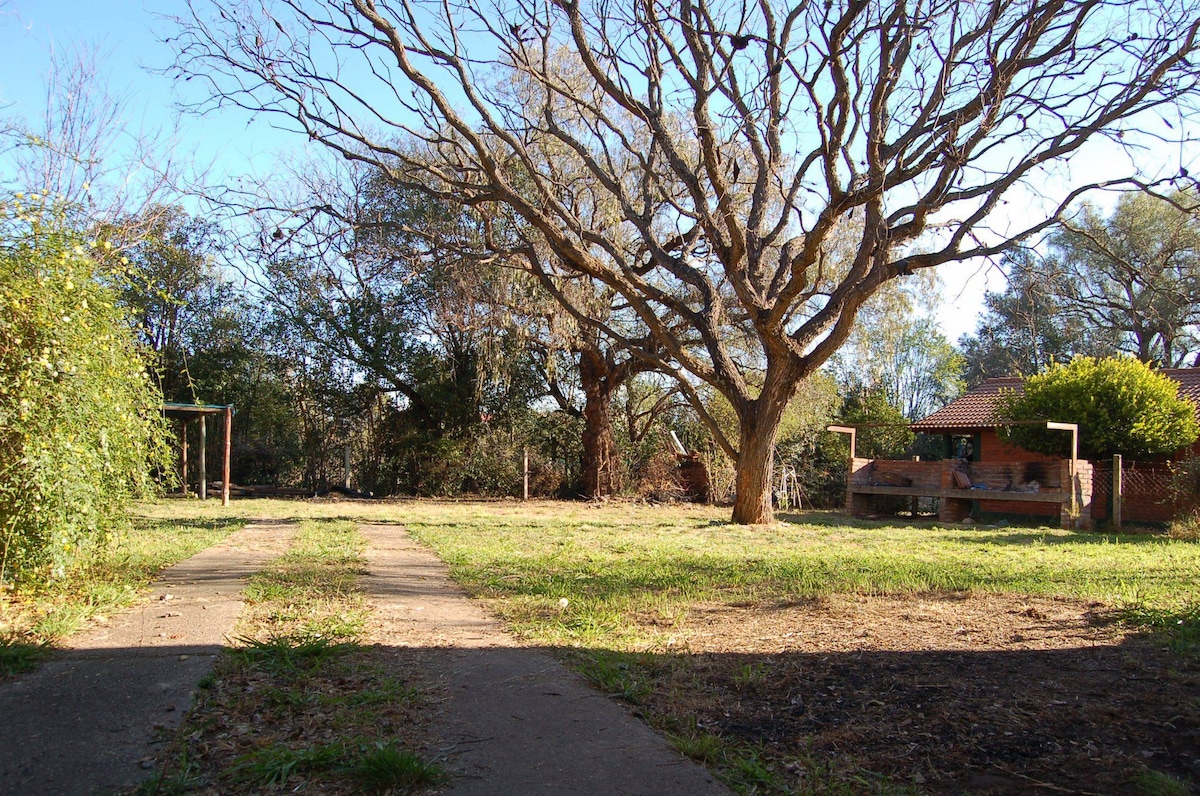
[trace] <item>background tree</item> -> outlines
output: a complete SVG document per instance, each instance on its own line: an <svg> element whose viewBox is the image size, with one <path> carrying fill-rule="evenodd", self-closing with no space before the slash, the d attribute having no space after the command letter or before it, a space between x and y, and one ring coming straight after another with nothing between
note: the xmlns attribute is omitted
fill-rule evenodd
<svg viewBox="0 0 1200 796"><path fill-rule="evenodd" d="M1199 430L1196 419L1196 407L1189 400L1179 397L1177 383L1135 359L1123 357L1104 358L1077 357L1068 364L1054 364L1043 373L1023 379L1024 392L1002 395L999 408L1001 417L1014 421L1053 421L1079 424L1079 453L1084 458L1108 458L1117 453L1132 459L1170 454L1196 441ZM1005 432L1019 445L1029 450L1052 454L1070 455L1070 439L1062 432L1050 431L1038 424L1008 426Z"/></svg>
<svg viewBox="0 0 1200 796"><path fill-rule="evenodd" d="M860 310L858 323L841 350L831 359L830 364L845 395L859 396L876 393L910 420L919 420L958 397L964 386L962 375L966 361L945 336L932 316L939 301L940 282L934 279L921 286L890 284L872 297Z"/></svg>
<svg viewBox="0 0 1200 796"><path fill-rule="evenodd" d="M135 217L126 217L101 225L98 234L114 248L104 258L120 272L113 281L143 343L154 353L156 370L166 400L191 402L197 399L189 371L189 358L218 336L220 328L237 324L233 317L236 301L231 283L222 275L217 264L219 231L215 224L189 215L182 207L150 205Z"/></svg>
<svg viewBox="0 0 1200 796"><path fill-rule="evenodd" d="M883 3L855 0L744 4L717 0L640 4L623 11L583 0L449 4L327 0L271 6L216 0L180 23L178 71L211 85L213 101L276 116L337 153L385 169L390 179L473 208L501 205L524 220L516 242L502 241L506 256L527 253L526 266L582 325L594 327L664 373L672 373L724 452L738 463L734 521L757 523L771 520L772 453L784 412L799 383L816 372L845 341L864 302L886 282L921 269L1000 253L1014 240L1045 229L1090 186L1067 192L1012 235L996 235L987 220L1015 187L1043 181L1047 164L1069 159L1097 136L1134 143L1160 112L1192 116L1200 11L1192 0L1153 2L1109 0ZM643 350L623 326L590 315L556 288L568 274L594 279L619 295L655 345ZM738 444L706 413L700 383L722 394L738 417ZM859 231L848 260L833 262L832 236L852 215ZM419 158L393 145L400 131L413 131L426 143ZM613 215L578 213L580 207L615 208ZM734 349L728 331L744 330Z"/></svg>
<svg viewBox="0 0 1200 796"><path fill-rule="evenodd" d="M1062 308L1075 325L1111 331L1118 350L1160 367L1179 367L1188 362L1200 364L1200 202L1191 190L1162 198L1143 192L1123 193L1108 218L1093 205L1085 204L1056 230L1049 240L1050 256L1044 267Z"/></svg>
<svg viewBox="0 0 1200 796"><path fill-rule="evenodd" d="M1050 272L1037 253L1028 248L1018 247L1003 255L1000 267L1007 281L1004 291L985 293L985 310L977 323L975 333L961 337L958 344L965 361L965 380L973 388L988 378L1034 375L1055 362L1067 362L1076 355L1108 355L1116 352L1116 342L1110 328L1087 325L1076 315L1068 312Z"/></svg>

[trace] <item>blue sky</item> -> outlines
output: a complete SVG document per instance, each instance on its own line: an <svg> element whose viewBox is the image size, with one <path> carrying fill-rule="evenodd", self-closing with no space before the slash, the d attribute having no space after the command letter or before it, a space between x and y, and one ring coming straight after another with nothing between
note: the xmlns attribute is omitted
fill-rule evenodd
<svg viewBox="0 0 1200 796"><path fill-rule="evenodd" d="M0 106L5 114L37 119L44 109L46 80L53 52L66 53L78 45L96 49L112 95L128 98L128 125L132 132L170 131L179 126L175 149L194 155L201 163L215 163L219 172L231 176L269 167L276 154L295 146L296 138L232 112L199 117L179 113L176 105L199 97L190 96L165 75L155 73L171 64L174 51L160 40L171 32L171 22L160 17L184 11L184 4L175 0L90 0L0 0Z"/></svg>

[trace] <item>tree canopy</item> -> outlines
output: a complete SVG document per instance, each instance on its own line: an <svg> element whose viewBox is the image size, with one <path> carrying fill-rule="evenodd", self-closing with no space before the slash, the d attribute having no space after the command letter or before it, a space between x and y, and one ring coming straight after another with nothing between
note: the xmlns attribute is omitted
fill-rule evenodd
<svg viewBox="0 0 1200 796"><path fill-rule="evenodd" d="M208 84L213 102L271 115L345 157L381 167L392 181L477 209L484 221L486 249L524 265L580 324L595 328L659 370L672 375L738 469L735 521L770 521L771 451L789 398L847 339L862 303L884 284L922 269L999 253L1015 239L1045 229L1091 185L1067 190L1012 234L997 234L988 219L1019 187L1044 180L1048 164L1069 159L1097 137L1132 145L1158 112L1192 117L1199 64L1200 13L1194 0L1101 0L881 3L859 0L738 3L722 0L614 5L578 0L443 3L318 0L277 5L213 0L180 21L178 73ZM621 318L595 317L562 290L568 279L595 280L622 298ZM736 445L705 412L700 383L724 394L740 420ZM488 222L513 215L523 223L500 231Z"/></svg>
<svg viewBox="0 0 1200 796"><path fill-rule="evenodd" d="M1111 214L1106 217L1095 206L1086 204L1061 224L1051 237L1047 279L1065 315L1078 325L1108 331L1117 350L1159 367L1179 367L1200 357L1200 202L1194 191L1176 192L1164 198L1137 191L1122 194Z"/></svg>
<svg viewBox="0 0 1200 796"><path fill-rule="evenodd" d="M1009 392L1001 397L1000 416L1011 421L1053 421L1079 424L1079 453L1084 458L1106 458L1118 453L1132 459L1170 454L1196 441L1199 430L1194 403L1178 396L1178 384L1140 361L1126 357L1095 358L1078 356L1068 364L1054 364L1042 373L1023 379L1023 393ZM1029 450L1052 454L1069 453L1069 441L1061 431L1052 431L1039 424L1007 426L1006 433L1018 444Z"/></svg>
<svg viewBox="0 0 1200 796"><path fill-rule="evenodd" d="M1053 362L1067 362L1075 355L1108 356L1124 353L1163 368L1200 363L1200 201L1193 189L1158 196L1144 191L1124 191L1107 217L1094 205L1082 204L1041 242L1015 248L1003 256L1002 267L1008 283L1003 291L985 295L986 310L973 333L959 340L968 365L968 380L973 384L994 376L1033 375Z"/></svg>

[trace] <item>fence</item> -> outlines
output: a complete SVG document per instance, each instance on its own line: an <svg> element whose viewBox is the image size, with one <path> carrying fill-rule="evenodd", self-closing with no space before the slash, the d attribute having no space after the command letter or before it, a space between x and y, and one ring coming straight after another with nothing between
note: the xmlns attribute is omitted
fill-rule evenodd
<svg viewBox="0 0 1200 796"><path fill-rule="evenodd" d="M1182 513L1197 509L1197 495L1188 478L1189 463L1175 464L1168 462L1123 462L1121 483L1122 507L1121 522L1142 522L1167 523ZM1113 515L1113 461L1095 461L1092 512L1094 520L1109 520Z"/></svg>

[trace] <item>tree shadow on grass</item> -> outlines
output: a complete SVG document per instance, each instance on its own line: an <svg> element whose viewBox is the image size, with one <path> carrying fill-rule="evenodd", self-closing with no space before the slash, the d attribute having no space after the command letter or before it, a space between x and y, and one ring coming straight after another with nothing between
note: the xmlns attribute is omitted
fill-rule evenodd
<svg viewBox="0 0 1200 796"><path fill-rule="evenodd" d="M773 653L633 654L599 648L560 652L604 691L633 705L656 725L677 737L680 748L727 749L715 759L731 761L750 752L766 763L772 782L759 783L767 793L839 785L855 792L896 792L891 787L907 785L926 793L1036 793L1063 792L1140 793L1135 780L1149 772L1179 783L1185 793L1200 780L1200 668L1197 657L1163 651L1161 636L1141 636L1120 645L1046 650L962 651L813 651ZM755 783L739 782L736 770L730 783L744 787Z"/></svg>

